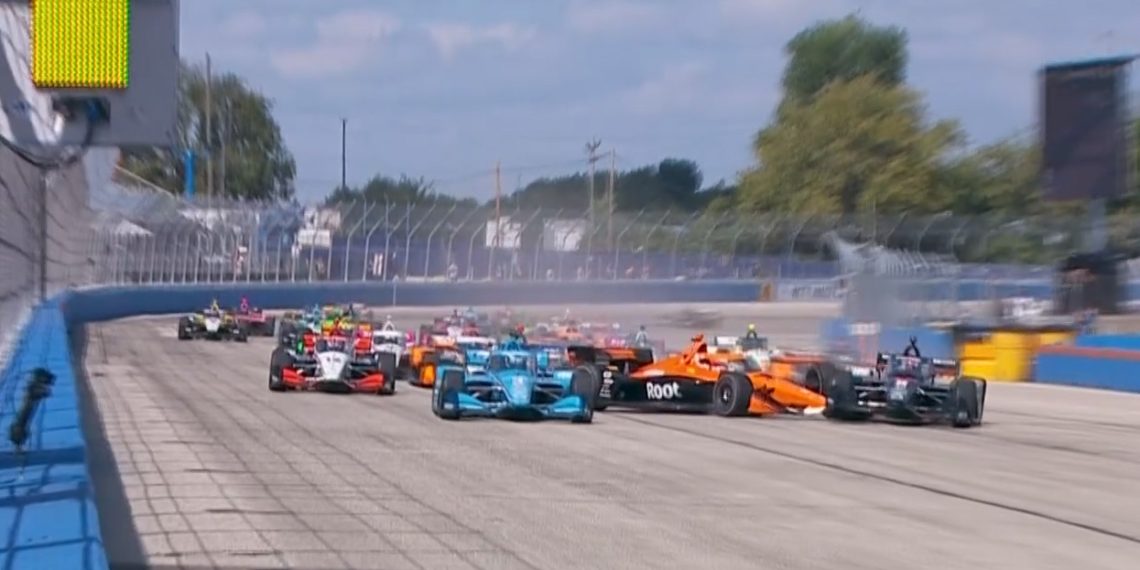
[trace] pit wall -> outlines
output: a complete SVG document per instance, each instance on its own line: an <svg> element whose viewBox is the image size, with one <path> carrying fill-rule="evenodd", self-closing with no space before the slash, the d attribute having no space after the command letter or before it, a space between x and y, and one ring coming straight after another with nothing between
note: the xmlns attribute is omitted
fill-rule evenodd
<svg viewBox="0 0 1140 570"><path fill-rule="evenodd" d="M0 567L9 570L40 570L56 568L109 569L89 467L92 455L89 445L99 434L84 432L85 414L80 372L69 346L69 331L88 323L134 316L187 312L206 306L215 298L224 306L238 304L242 296L267 309L295 308L318 303L363 303L371 305L444 306L485 305L749 302L759 300L759 283L735 281L641 281L635 282L519 283L365 283L259 284L233 283L202 285L93 288L66 292L36 307L0 377L0 389L7 404L0 408L0 423L6 435L17 414L34 368L43 367L56 376L49 396L41 402L32 417L22 466L11 445L0 456L0 481L4 481L0 504L0 528L9 529L0 540Z"/></svg>

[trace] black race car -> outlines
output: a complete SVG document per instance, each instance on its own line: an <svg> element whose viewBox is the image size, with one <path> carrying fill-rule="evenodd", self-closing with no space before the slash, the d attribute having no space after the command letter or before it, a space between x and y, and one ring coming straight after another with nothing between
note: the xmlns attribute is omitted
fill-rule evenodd
<svg viewBox="0 0 1140 570"><path fill-rule="evenodd" d="M205 339L210 340L230 340L238 342L246 342L248 338L248 332L243 325L236 320L233 315L223 311L211 308L179 319L177 335L179 340Z"/></svg>
<svg viewBox="0 0 1140 570"><path fill-rule="evenodd" d="M903 354L879 354L876 367L869 375L858 376L845 372L835 375L825 389L827 403L823 416L836 420L857 421L881 418L897 422L919 424L944 423L963 428L981 425L984 409L987 386L985 379L961 376L956 361L922 357L913 341Z"/></svg>

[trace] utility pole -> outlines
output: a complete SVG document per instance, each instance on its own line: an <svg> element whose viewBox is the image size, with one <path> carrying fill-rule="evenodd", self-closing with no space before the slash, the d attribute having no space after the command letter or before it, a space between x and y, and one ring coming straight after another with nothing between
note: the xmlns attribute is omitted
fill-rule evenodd
<svg viewBox="0 0 1140 570"><path fill-rule="evenodd" d="M341 121L342 125L341 140L341 189L347 189L346 182L346 166L347 162L346 155L346 139L347 119L342 117Z"/></svg>
<svg viewBox="0 0 1140 570"><path fill-rule="evenodd" d="M206 139L204 144L206 157L207 203L207 209L212 208L213 187L214 183L213 168L213 161L212 130L213 126L212 115L212 72L211 59L209 53L206 53L205 74L205 119Z"/></svg>
<svg viewBox="0 0 1140 570"><path fill-rule="evenodd" d="M501 229L501 163L497 160L495 168L495 205L496 227L496 233L494 245L496 249L500 247L502 234Z"/></svg>
<svg viewBox="0 0 1140 570"><path fill-rule="evenodd" d="M227 160L227 140L229 136L230 128L230 104L228 100L222 104L220 152L219 171L219 194L223 198L227 196L226 184Z"/></svg>
<svg viewBox="0 0 1140 570"><path fill-rule="evenodd" d="M595 183L596 171L595 164L598 159L597 151L601 144L601 140L595 139L586 144L589 166L588 193L588 217L587 240L587 257L591 256L593 236L595 229Z"/></svg>
<svg viewBox="0 0 1140 570"><path fill-rule="evenodd" d="M616 151L611 148L610 155L610 167L607 191L607 243L613 249L617 248L614 243L613 228L614 204L614 196L616 181Z"/></svg>

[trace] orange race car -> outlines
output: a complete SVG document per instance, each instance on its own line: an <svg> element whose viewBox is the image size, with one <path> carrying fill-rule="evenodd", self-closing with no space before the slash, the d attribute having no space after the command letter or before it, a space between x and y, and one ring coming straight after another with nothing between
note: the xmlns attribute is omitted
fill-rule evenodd
<svg viewBox="0 0 1140 570"><path fill-rule="evenodd" d="M684 351L650 363L626 361L617 366L610 362L589 362L575 369L575 374L592 374L600 387L594 409L601 411L609 407L637 408L667 411L707 412L723 416L765 415L779 413L813 414L822 412L826 404L825 397L791 380L774 376L751 365L742 352L711 352L703 336L698 334Z"/></svg>
<svg viewBox="0 0 1140 570"><path fill-rule="evenodd" d="M775 378L792 381L813 391L822 394L828 383L824 380L835 374L835 366L826 354L817 352L769 348L766 338L746 335L742 337L720 336L714 337L709 350L711 358L726 365L743 367L750 371L759 371Z"/></svg>

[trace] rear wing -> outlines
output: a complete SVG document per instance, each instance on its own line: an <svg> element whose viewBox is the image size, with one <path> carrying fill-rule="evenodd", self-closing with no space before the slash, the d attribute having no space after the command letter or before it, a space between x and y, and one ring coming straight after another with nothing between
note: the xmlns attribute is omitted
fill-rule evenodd
<svg viewBox="0 0 1140 570"><path fill-rule="evenodd" d="M938 377L956 377L960 371L960 362L955 359L936 358L924 357L923 359L929 361L933 366ZM888 353L878 352L876 360L876 367L881 371L885 370L889 364L891 356L901 356L897 353Z"/></svg>

